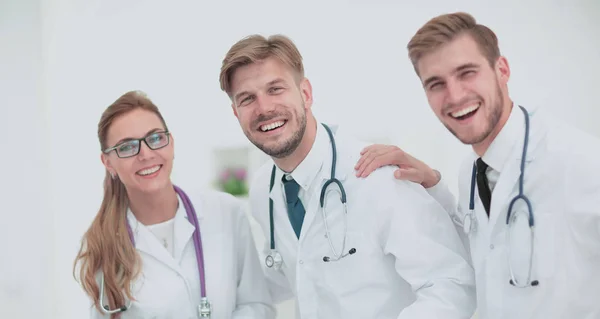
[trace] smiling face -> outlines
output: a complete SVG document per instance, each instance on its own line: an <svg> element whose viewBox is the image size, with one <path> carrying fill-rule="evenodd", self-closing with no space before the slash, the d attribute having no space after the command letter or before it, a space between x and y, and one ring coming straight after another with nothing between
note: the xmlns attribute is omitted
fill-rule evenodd
<svg viewBox="0 0 600 319"><path fill-rule="evenodd" d="M504 103L508 101L507 84L510 73L507 61L504 57L500 57L492 67L471 36L463 34L420 58L417 64L417 68L431 108L440 120L461 142L475 146L482 143L488 145L498 132L504 118L508 117L510 110L510 103Z"/></svg>
<svg viewBox="0 0 600 319"><path fill-rule="evenodd" d="M124 114L115 119L108 130L106 144L109 148L116 147L116 149L102 155L102 160L107 170L113 175L117 176L125 186L128 192L154 193L164 189L170 185L170 176L172 168L174 149L172 137L161 133L165 131L165 127L159 117L153 112L138 108ZM139 144L139 153L130 157L122 158L135 152L135 142L131 143L132 139L138 139L146 137L146 141ZM148 144L156 149L151 149ZM120 152L120 158L116 152Z"/></svg>
<svg viewBox="0 0 600 319"><path fill-rule="evenodd" d="M284 158L289 156L296 150L303 140L307 124L307 113L312 103L312 94L310 84L308 80L299 76L276 58L271 57L264 60L237 68L231 78L231 85L232 107L244 133L250 141L265 153L275 158Z"/></svg>

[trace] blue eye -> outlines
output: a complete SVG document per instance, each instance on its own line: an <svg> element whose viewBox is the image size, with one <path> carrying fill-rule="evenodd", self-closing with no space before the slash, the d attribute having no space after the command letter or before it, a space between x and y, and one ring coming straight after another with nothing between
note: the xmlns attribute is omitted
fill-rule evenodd
<svg viewBox="0 0 600 319"><path fill-rule="evenodd" d="M164 138L162 134L153 134L147 138L147 141L151 144L160 144L163 139Z"/></svg>
<svg viewBox="0 0 600 319"><path fill-rule="evenodd" d="M118 147L118 152L122 153L126 153L134 151L137 147L138 142L127 142L119 146Z"/></svg>

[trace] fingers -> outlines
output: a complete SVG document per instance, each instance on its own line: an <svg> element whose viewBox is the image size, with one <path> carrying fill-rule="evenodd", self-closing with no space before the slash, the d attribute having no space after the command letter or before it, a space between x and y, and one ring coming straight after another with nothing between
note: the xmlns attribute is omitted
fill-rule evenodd
<svg viewBox="0 0 600 319"><path fill-rule="evenodd" d="M364 148L361 152L361 157L357 162L355 166L355 170L357 171L361 171L364 167L368 161L371 161L373 157L382 152L385 148L385 147L386 146L374 144Z"/></svg>
<svg viewBox="0 0 600 319"><path fill-rule="evenodd" d="M416 183L421 184L423 180L423 172L422 172L415 168L409 167L407 168L401 168L397 169L394 173L394 177L399 180L407 180Z"/></svg>
<svg viewBox="0 0 600 319"><path fill-rule="evenodd" d="M375 149L382 146L383 145L377 144L373 144L371 145L370 145L364 148L363 149L360 154L363 155L370 150Z"/></svg>
<svg viewBox="0 0 600 319"><path fill-rule="evenodd" d="M377 154L374 156L369 156L365 161L359 173L358 177L366 177L370 174L375 170L381 167L389 165L399 165L396 158L399 154L396 152L387 152L389 153Z"/></svg>

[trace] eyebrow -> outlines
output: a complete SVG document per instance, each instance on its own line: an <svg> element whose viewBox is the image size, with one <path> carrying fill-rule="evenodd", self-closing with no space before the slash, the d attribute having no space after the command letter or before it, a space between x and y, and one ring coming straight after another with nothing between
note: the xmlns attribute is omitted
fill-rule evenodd
<svg viewBox="0 0 600 319"><path fill-rule="evenodd" d="M477 68L480 66L474 63L466 63L454 69L453 74L457 73L466 69ZM426 87L432 82L436 81L441 80L441 77L437 76L433 76L428 78L423 82L423 86Z"/></svg>
<svg viewBox="0 0 600 319"><path fill-rule="evenodd" d="M285 81L281 78L277 78L267 83L266 86L271 86L275 84L284 83ZM248 95L251 93L247 91L242 91L234 96L234 101L237 102L239 98L243 96L244 95Z"/></svg>
<svg viewBox="0 0 600 319"><path fill-rule="evenodd" d="M152 129L145 134L144 137L146 137L151 134L160 131L165 131L165 129L161 128L156 128ZM115 146L127 141L134 140L138 139L137 138L129 137L119 140L116 144L115 142Z"/></svg>

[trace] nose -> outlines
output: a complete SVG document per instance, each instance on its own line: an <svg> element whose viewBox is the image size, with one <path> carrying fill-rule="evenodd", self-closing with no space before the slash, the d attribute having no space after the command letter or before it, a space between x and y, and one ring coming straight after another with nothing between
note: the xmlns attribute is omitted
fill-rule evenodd
<svg viewBox="0 0 600 319"><path fill-rule="evenodd" d="M447 104L457 104L465 98L466 92L460 82L456 81L449 81L446 83L447 95Z"/></svg>
<svg viewBox="0 0 600 319"><path fill-rule="evenodd" d="M148 146L143 140L140 144L140 148L139 152L137 156L140 161L145 160L152 159L154 156L154 151L148 147Z"/></svg>
<svg viewBox="0 0 600 319"><path fill-rule="evenodd" d="M271 98L271 97L266 94L258 94L256 98L257 108L258 113L261 114L267 114L274 111L275 107L275 102L274 104Z"/></svg>

